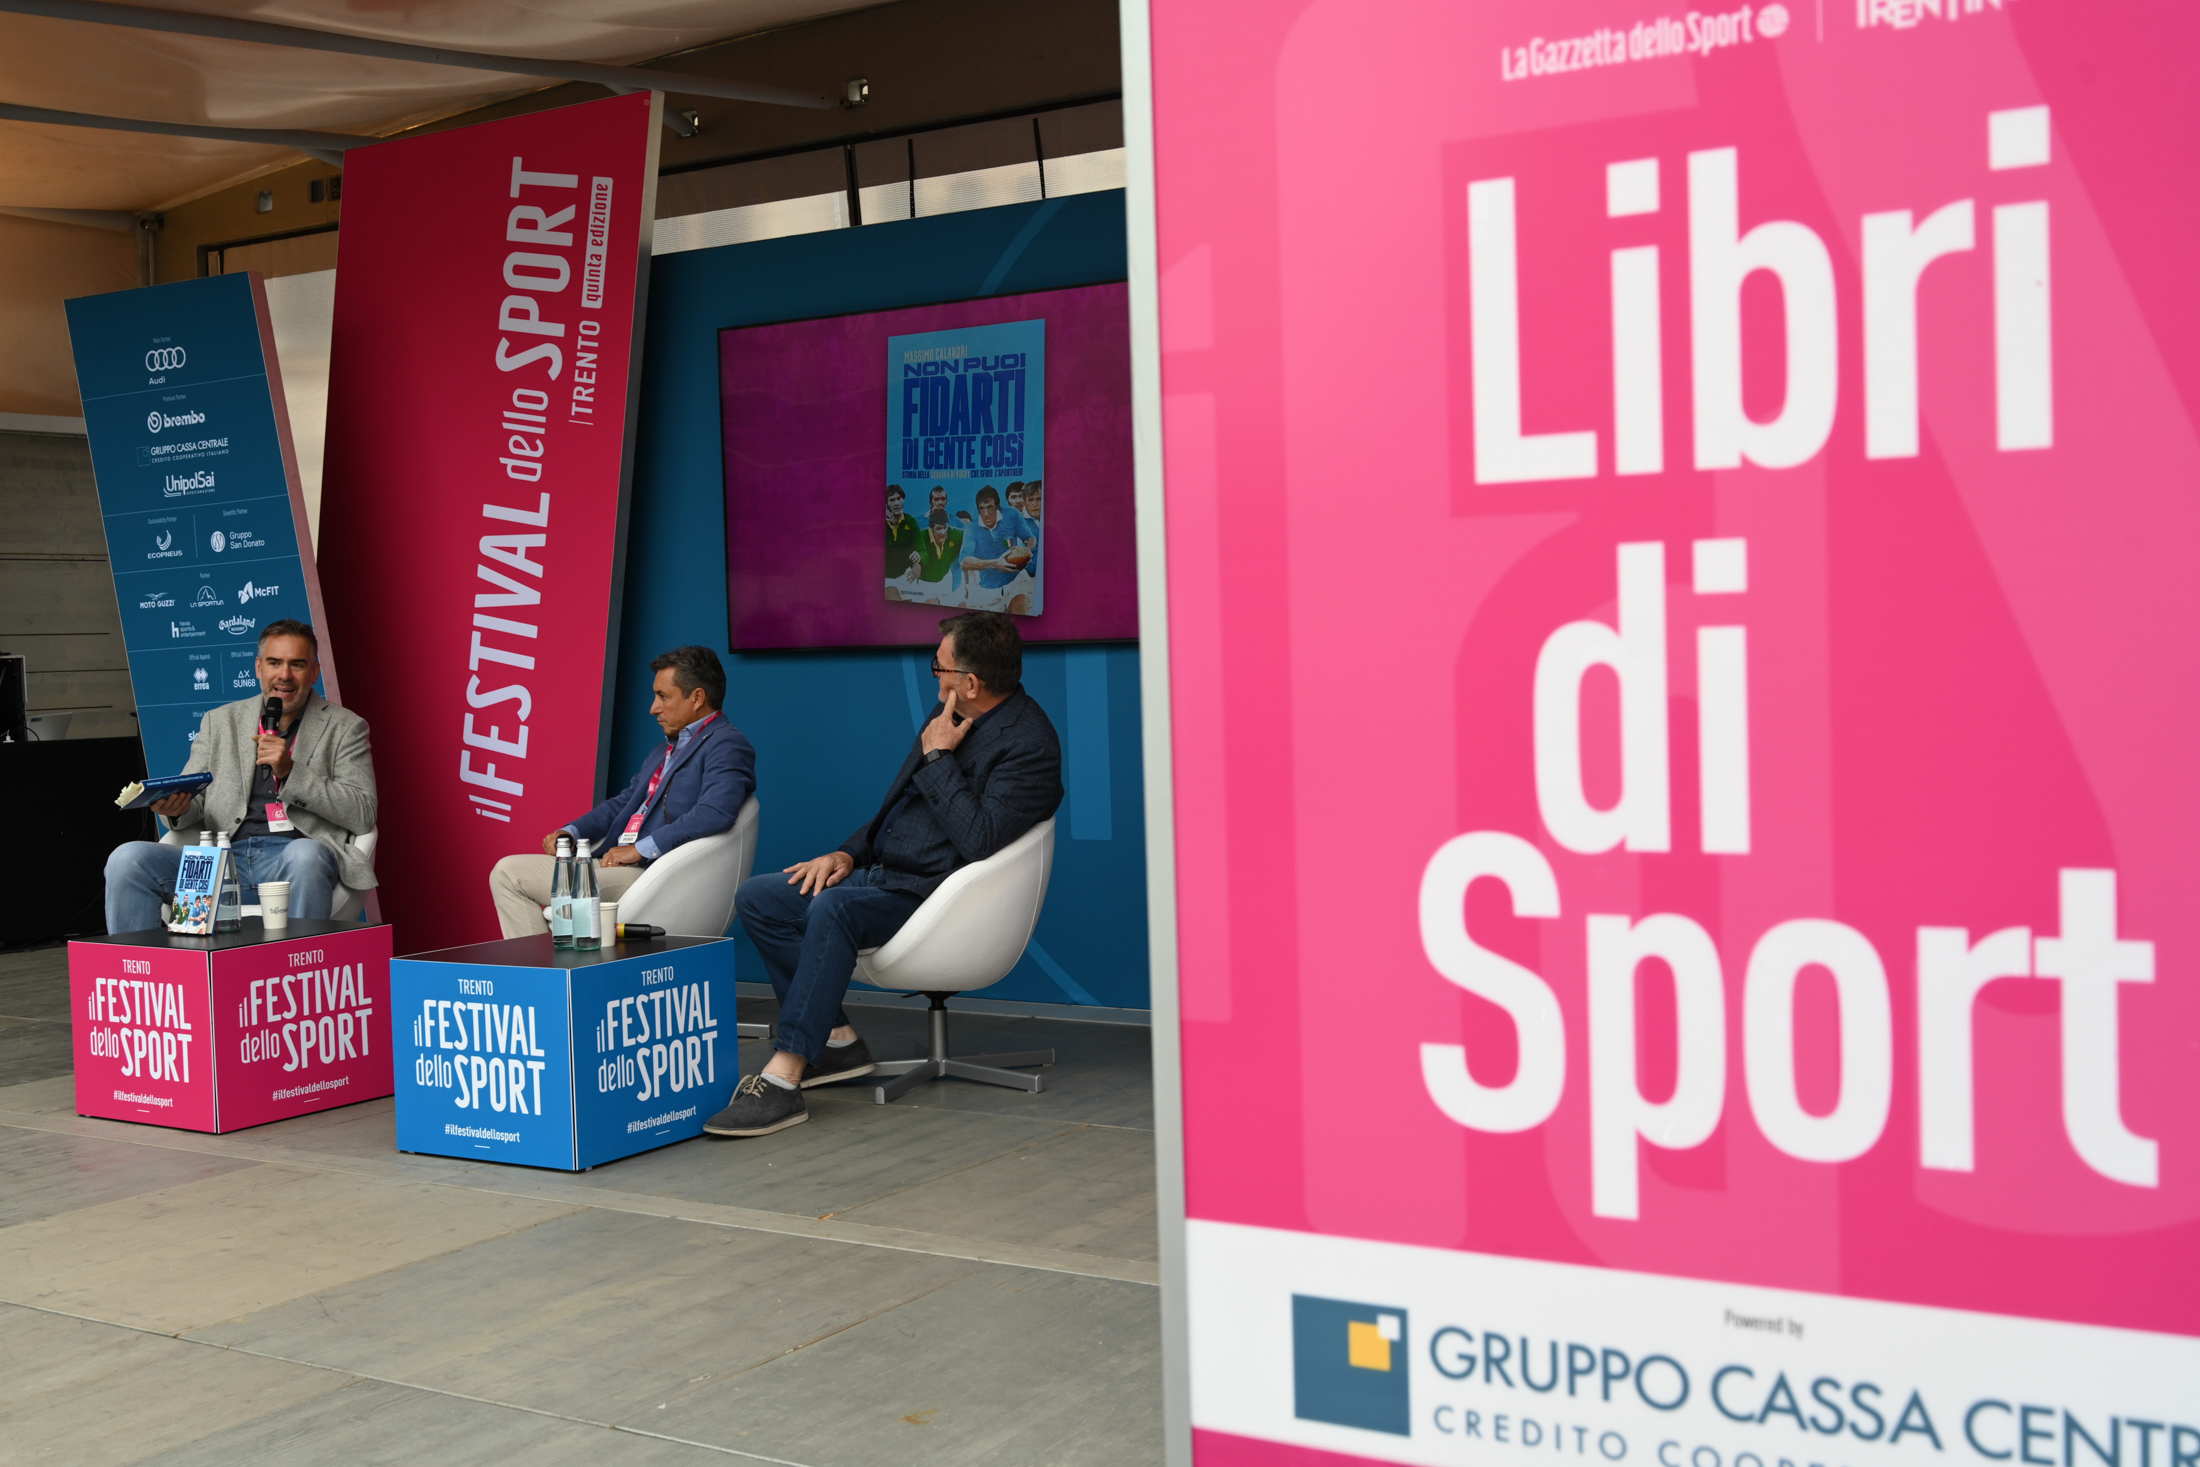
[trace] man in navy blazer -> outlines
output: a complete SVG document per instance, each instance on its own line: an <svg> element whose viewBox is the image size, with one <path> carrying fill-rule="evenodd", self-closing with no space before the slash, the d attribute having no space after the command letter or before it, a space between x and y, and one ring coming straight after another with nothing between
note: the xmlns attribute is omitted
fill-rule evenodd
<svg viewBox="0 0 2200 1467"><path fill-rule="evenodd" d="M1021 687L1021 639L1011 616L973 610L945 619L932 668L942 699L912 746L876 814L834 852L744 882L735 909L759 951L780 1003L775 1052L763 1072L741 1080L727 1108L705 1124L715 1136L761 1136L807 1119L803 1088L871 1073L875 1062L841 1007L858 951L885 944L953 870L999 852L1056 811L1063 797L1059 740L1045 712Z"/></svg>
<svg viewBox="0 0 2200 1467"><path fill-rule="evenodd" d="M506 938L547 932L543 909L550 899L556 841L562 834L588 840L599 864L598 883L602 899L615 902L651 863L684 842L730 829L755 787L753 745L721 712L727 678L718 656L708 647L682 646L653 659L653 716L666 735L666 748L653 752L625 789L543 839L543 854L506 857L493 869L489 883Z"/></svg>

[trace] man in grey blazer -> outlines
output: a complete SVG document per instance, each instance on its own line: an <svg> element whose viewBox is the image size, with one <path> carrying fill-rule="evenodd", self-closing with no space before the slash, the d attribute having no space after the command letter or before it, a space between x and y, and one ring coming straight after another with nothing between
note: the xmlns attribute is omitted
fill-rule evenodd
<svg viewBox="0 0 2200 1467"><path fill-rule="evenodd" d="M331 913L336 882L360 891L377 885L372 866L354 842L377 822L377 799L366 721L313 692L320 670L316 635L309 624L288 619L271 622L262 632L255 669L263 694L219 707L205 714L184 773L211 771L214 782L197 795L174 795L151 806L179 831L229 833L246 903L253 903L260 881L289 880L292 916L326 919ZM165 905L172 900L179 852L157 843L138 841L117 847L106 864L106 921L110 934L161 927ZM281 730L261 729L265 699L282 701Z"/></svg>

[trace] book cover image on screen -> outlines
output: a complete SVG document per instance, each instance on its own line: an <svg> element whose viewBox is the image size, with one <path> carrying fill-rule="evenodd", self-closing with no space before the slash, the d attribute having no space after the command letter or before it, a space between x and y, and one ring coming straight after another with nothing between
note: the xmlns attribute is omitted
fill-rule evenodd
<svg viewBox="0 0 2200 1467"><path fill-rule="evenodd" d="M931 644L941 615L978 608L1016 615L1027 641L1123 640L1137 636L1126 288L1119 283L722 331L721 348L731 645L738 649Z"/></svg>

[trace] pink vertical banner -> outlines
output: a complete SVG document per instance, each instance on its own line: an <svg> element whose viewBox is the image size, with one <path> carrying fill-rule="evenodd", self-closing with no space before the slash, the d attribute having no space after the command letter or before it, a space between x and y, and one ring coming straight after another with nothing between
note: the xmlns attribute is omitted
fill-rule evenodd
<svg viewBox="0 0 2200 1467"><path fill-rule="evenodd" d="M1152 2L1149 13L1175 824L1191 1423L1199 1461L1500 1461L1528 1451L1678 1467L1966 1461L2152 1467L2200 1463L2200 904L2200 767L2187 746L2199 713L2200 301L2188 278L2200 144L2179 59L2200 44L2200 20L2156 7L2038 0L1795 0L1704 14L1601 0ZM1259 94L1214 84L1218 55Z"/></svg>
<svg viewBox="0 0 2200 1467"><path fill-rule="evenodd" d="M595 802L608 755L609 672L617 641L636 375L656 176L660 96L640 93L376 145L350 154L332 341L330 407L319 557L327 609L345 647L345 702L372 724L384 857L377 875L402 951L418 951L496 937L485 885L490 866Z"/></svg>

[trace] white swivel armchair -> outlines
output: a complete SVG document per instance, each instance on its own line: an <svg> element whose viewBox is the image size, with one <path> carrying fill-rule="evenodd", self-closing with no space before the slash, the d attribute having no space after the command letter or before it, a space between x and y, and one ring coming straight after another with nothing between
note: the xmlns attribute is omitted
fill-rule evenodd
<svg viewBox="0 0 2200 1467"><path fill-rule="evenodd" d="M748 798L729 831L688 841L657 858L618 900L618 921L658 925L672 935L722 937L732 923L738 889L751 874L759 836L760 804L754 794ZM767 1037L771 1027L763 1024L737 1024L738 1037Z"/></svg>
<svg viewBox="0 0 2200 1467"><path fill-rule="evenodd" d="M752 794L741 809L732 828L721 833L690 840L657 858L618 900L618 920L662 926L668 934L715 938L724 936L733 919L737 889L752 873L760 822L760 801Z"/></svg>
<svg viewBox="0 0 2200 1467"><path fill-rule="evenodd" d="M373 891L355 891L338 881L334 886L329 920L351 921L365 912L371 920L379 920L378 902ZM378 826L354 838L353 844L372 866L378 841ZM170 828L161 838L163 844L180 847L197 845L196 833L184 833ZM246 904L239 909L242 916L261 916L259 904Z"/></svg>
<svg viewBox="0 0 2200 1467"><path fill-rule="evenodd" d="M1022 957L1043 907L1053 855L1054 820L1045 820L993 856L957 869L933 892L888 943L858 954L855 976L884 989L924 993L930 1001L930 1053L927 1059L878 1063L875 1073L889 1078L875 1086L875 1103L886 1104L922 1082L952 1077L1038 1092L1043 1088L1042 1076L1013 1073L1015 1068L1053 1064L1054 1050L956 1057L950 1055L945 1000L951 996L987 987L1003 979Z"/></svg>

